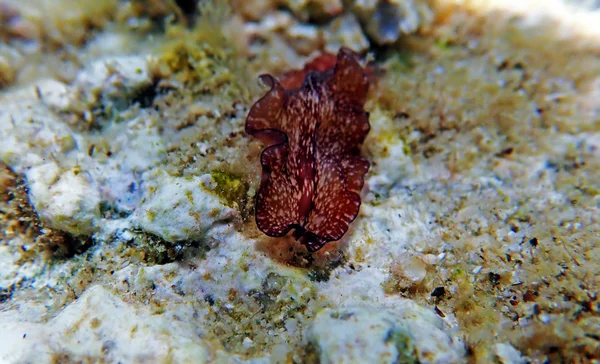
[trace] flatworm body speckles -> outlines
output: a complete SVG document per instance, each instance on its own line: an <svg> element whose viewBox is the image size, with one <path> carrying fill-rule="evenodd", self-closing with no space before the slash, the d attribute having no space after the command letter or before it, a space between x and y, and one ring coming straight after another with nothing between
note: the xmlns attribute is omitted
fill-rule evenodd
<svg viewBox="0 0 600 364"><path fill-rule="evenodd" d="M307 247L308 251L316 251L330 241L340 240L359 212L361 201L359 193L363 185L363 178L369 168L369 162L360 155L359 148L370 129L368 112L363 111L369 85L367 75L352 51L342 48L337 56L327 54L308 64L304 70L288 73L280 82L269 75L261 75L261 80L272 88L267 94L253 105L246 120L246 132L262 140L267 145L261 155L262 179L256 202L256 222L260 230L271 237L282 237L294 228L293 236Z"/></svg>

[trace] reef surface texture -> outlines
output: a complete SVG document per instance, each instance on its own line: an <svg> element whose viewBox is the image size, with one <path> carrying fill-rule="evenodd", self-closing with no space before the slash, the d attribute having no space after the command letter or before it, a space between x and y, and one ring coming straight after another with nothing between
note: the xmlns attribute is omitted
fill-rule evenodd
<svg viewBox="0 0 600 364"><path fill-rule="evenodd" d="M600 16L596 2L467 0L360 0L142 1L0 0L0 363L462 363L593 362L600 357ZM352 153L371 162L360 193L361 208L342 238L313 253L291 236L269 237L258 228L254 218L261 185L261 153L265 145L244 131L251 108L269 90L255 81L266 72L293 85L293 72L323 54L337 54L341 47L352 49L373 65L368 93L359 97L369 115L370 132L352 145Z"/></svg>

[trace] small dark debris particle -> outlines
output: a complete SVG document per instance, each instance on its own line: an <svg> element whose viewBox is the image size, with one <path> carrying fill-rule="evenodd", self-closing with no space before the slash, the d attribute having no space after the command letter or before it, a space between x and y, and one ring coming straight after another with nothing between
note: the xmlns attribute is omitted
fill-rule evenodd
<svg viewBox="0 0 600 364"><path fill-rule="evenodd" d="M499 153L499 156L508 156L514 153L514 149L513 147L509 147L504 149Z"/></svg>
<svg viewBox="0 0 600 364"><path fill-rule="evenodd" d="M408 113L404 112L400 112L395 115L395 117L398 119L407 119L411 116Z"/></svg>
<svg viewBox="0 0 600 364"><path fill-rule="evenodd" d="M511 225L510 228L511 232L518 233L520 229L519 228L517 225Z"/></svg>
<svg viewBox="0 0 600 364"><path fill-rule="evenodd" d="M311 281L315 282L325 282L329 281L331 271L328 270L323 268L318 267L318 268L311 269L308 273L308 277Z"/></svg>
<svg viewBox="0 0 600 364"><path fill-rule="evenodd" d="M214 297L212 295L208 294L204 296L204 301L208 303L211 306L213 306L215 303Z"/></svg>
<svg viewBox="0 0 600 364"><path fill-rule="evenodd" d="M488 278L493 285L498 285L500 281L501 276L498 274L493 272L489 272L488 274Z"/></svg>
<svg viewBox="0 0 600 364"><path fill-rule="evenodd" d="M538 246L538 242L539 243L537 238L535 237L531 239L530 238L529 242L531 246L536 247Z"/></svg>
<svg viewBox="0 0 600 364"><path fill-rule="evenodd" d="M439 286L434 289L431 294L432 297L442 297L446 294L445 289L443 286Z"/></svg>
<svg viewBox="0 0 600 364"><path fill-rule="evenodd" d="M158 95L158 90L157 83L152 84L139 92L132 100L132 104L138 103L141 108L147 108L152 107L155 99Z"/></svg>
<svg viewBox="0 0 600 364"><path fill-rule="evenodd" d="M352 312L347 312L339 316L339 319L342 320L347 321L350 317L354 316L354 313Z"/></svg>
<svg viewBox="0 0 600 364"><path fill-rule="evenodd" d="M111 340L108 340L104 342L101 348L102 352L102 353L106 354L112 351L113 351L116 346L115 342Z"/></svg>
<svg viewBox="0 0 600 364"><path fill-rule="evenodd" d="M512 258L509 254L506 254L506 260L509 262L511 262Z"/></svg>
<svg viewBox="0 0 600 364"><path fill-rule="evenodd" d="M534 302L539 294L537 291L527 290L523 296L523 300L526 302Z"/></svg>
<svg viewBox="0 0 600 364"><path fill-rule="evenodd" d="M95 148L95 144L91 144L88 149L88 156L93 156Z"/></svg>
<svg viewBox="0 0 600 364"><path fill-rule="evenodd" d="M438 314L440 317L445 318L445 314L436 306L435 305L434 309L437 315Z"/></svg>
<svg viewBox="0 0 600 364"><path fill-rule="evenodd" d="M560 169L557 163L556 163L552 161L547 161L545 164L545 168L551 170L558 172Z"/></svg>
<svg viewBox="0 0 600 364"><path fill-rule="evenodd" d="M24 336L21 338L25 339L27 334L26 333L22 335Z"/></svg>
<svg viewBox="0 0 600 364"><path fill-rule="evenodd" d="M133 182L128 185L128 191L129 193L133 193L136 189L136 184Z"/></svg>
<svg viewBox="0 0 600 364"><path fill-rule="evenodd" d="M503 71L507 69L509 66L509 62L507 60L503 60L501 64L497 66L497 70L499 71Z"/></svg>
<svg viewBox="0 0 600 364"><path fill-rule="evenodd" d="M518 301L514 300L510 300L509 303L513 306L514 306L518 305Z"/></svg>

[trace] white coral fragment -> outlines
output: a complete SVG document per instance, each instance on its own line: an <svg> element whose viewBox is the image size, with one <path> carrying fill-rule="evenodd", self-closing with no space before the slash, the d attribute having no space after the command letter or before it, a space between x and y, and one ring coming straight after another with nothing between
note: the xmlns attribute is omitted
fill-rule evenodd
<svg viewBox="0 0 600 364"><path fill-rule="evenodd" d="M449 332L443 320L434 313L410 301L399 301L392 309L382 306L361 306L323 310L316 317L309 334L310 340L319 347L321 363L385 363L408 362L435 363L452 363L459 362L464 358L465 350L463 343Z"/></svg>
<svg viewBox="0 0 600 364"><path fill-rule="evenodd" d="M430 17L431 11L422 4L419 4L412 0L355 0L353 6L353 11L361 20L365 25L365 31L373 40L379 44L387 44L395 42L402 34L408 34L414 32L421 24L425 20Z"/></svg>
<svg viewBox="0 0 600 364"><path fill-rule="evenodd" d="M238 215L237 211L224 205L218 197L205 189L206 176L193 177L189 178L173 177L162 171L145 173L144 178L145 182L144 200L141 205L136 211L133 223L145 231L159 236L168 241L197 240L203 238L208 230L216 224L229 222L235 219Z"/></svg>
<svg viewBox="0 0 600 364"><path fill-rule="evenodd" d="M77 235L90 234L96 230L95 221L100 215L99 209L100 195L98 191L85 175L76 170L63 172L55 162L49 162L31 168L26 174L29 184L29 195L32 202L41 219L45 221L55 228Z"/></svg>
<svg viewBox="0 0 600 364"><path fill-rule="evenodd" d="M9 311L0 315L0 363L50 362L59 358L78 361L83 359L93 361L139 363L151 361L162 362L168 361L202 363L210 361L211 355L207 344L200 339L197 326L184 321L173 319L173 315L156 315L147 307L136 308L115 296L103 287L93 286L86 290L81 297L67 307L56 317L45 323L24 322L19 320L20 312Z"/></svg>

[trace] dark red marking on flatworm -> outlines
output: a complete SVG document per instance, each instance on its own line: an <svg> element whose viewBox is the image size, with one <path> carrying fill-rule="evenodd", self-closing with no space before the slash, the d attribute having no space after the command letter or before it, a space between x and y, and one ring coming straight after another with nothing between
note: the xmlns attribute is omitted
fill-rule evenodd
<svg viewBox="0 0 600 364"><path fill-rule="evenodd" d="M269 236L276 237L285 236L293 228L293 236L311 251L317 251L328 242L338 240L346 233L349 225L357 216L361 202L359 193L363 185L363 178L369 168L369 162L360 155L359 148L370 129L368 112L363 111L369 85L369 80L355 53L342 47L337 56L326 54L309 63L305 70L287 73L281 83L270 75L263 75L259 78L272 89L253 105L246 120L246 132L262 140L266 145L260 158L263 171L261 184L256 201L256 222L259 229ZM303 80L301 85L298 81L300 76Z"/></svg>

